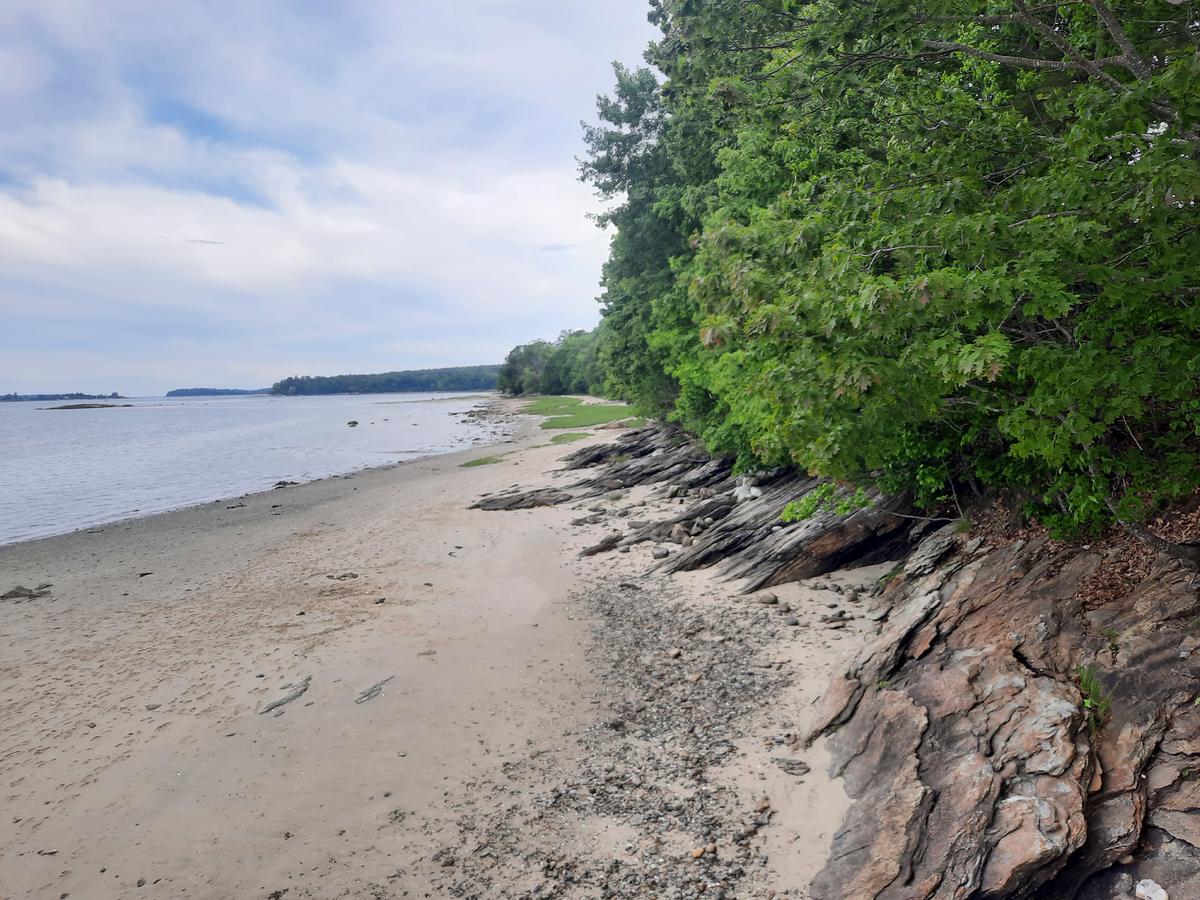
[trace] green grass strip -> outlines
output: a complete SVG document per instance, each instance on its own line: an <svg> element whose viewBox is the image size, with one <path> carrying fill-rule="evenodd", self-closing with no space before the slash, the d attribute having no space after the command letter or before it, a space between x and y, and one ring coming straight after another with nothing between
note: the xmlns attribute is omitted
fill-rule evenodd
<svg viewBox="0 0 1200 900"><path fill-rule="evenodd" d="M538 415L552 415L565 413L582 404L583 399L579 397L567 396L546 396L522 405L520 412Z"/></svg>
<svg viewBox="0 0 1200 900"><path fill-rule="evenodd" d="M500 463L507 454L495 455L477 458L460 464L460 467L475 467Z"/></svg>
<svg viewBox="0 0 1200 900"><path fill-rule="evenodd" d="M633 407L622 405L597 405L579 406L573 411L560 415L553 416L542 423L541 428L548 429L584 428L606 423L630 417L634 412Z"/></svg>
<svg viewBox="0 0 1200 900"><path fill-rule="evenodd" d="M552 436L549 443L553 445L565 444L589 438L591 435L585 432L567 432Z"/></svg>
<svg viewBox="0 0 1200 900"><path fill-rule="evenodd" d="M530 402L521 407L520 412L550 417L540 425L544 429L584 428L632 417L635 411L632 406L605 403L585 404L582 397L568 396L546 396Z"/></svg>

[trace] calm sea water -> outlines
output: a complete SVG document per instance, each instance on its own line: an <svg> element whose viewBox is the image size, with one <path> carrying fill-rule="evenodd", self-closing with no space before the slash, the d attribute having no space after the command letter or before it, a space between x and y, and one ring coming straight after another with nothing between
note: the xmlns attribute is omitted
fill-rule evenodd
<svg viewBox="0 0 1200 900"><path fill-rule="evenodd" d="M301 482L360 469L459 450L501 435L501 428L454 415L481 405L488 395L414 394L309 397L241 397L120 400L133 407L86 410L47 410L58 403L0 403L0 544L53 535L134 516L150 514L267 489L282 480Z"/></svg>

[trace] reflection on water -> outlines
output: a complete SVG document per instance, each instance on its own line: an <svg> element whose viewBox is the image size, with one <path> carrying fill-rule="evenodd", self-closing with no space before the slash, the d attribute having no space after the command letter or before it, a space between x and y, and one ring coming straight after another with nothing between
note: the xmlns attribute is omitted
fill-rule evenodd
<svg viewBox="0 0 1200 900"><path fill-rule="evenodd" d="M0 403L0 544L56 534L123 518L154 513L270 488L279 480L302 481L462 449L498 431L457 414L478 406L486 395L406 394L308 397L238 397L120 400L131 408L67 410L38 409L59 403Z"/></svg>

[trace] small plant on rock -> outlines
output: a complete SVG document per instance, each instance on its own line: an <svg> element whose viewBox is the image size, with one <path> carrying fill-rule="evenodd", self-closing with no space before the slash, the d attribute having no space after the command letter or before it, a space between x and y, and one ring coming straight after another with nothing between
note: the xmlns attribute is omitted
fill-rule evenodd
<svg viewBox="0 0 1200 900"><path fill-rule="evenodd" d="M1097 734L1110 717L1112 697L1104 689L1094 671L1088 666L1081 665L1077 671L1078 686L1083 699L1083 707L1086 714L1089 731L1093 737Z"/></svg>
<svg viewBox="0 0 1200 900"><path fill-rule="evenodd" d="M1101 634L1106 640L1108 649L1115 658L1119 651L1119 646L1118 642L1119 634L1115 628L1108 627L1101 630Z"/></svg>
<svg viewBox="0 0 1200 900"><path fill-rule="evenodd" d="M789 502L784 508L781 514L781 520L786 523L807 519L820 512L831 511L838 515L846 515L857 510L871 505L872 501L866 491L860 488L852 492L840 489L834 482L826 482L819 485L797 500Z"/></svg>

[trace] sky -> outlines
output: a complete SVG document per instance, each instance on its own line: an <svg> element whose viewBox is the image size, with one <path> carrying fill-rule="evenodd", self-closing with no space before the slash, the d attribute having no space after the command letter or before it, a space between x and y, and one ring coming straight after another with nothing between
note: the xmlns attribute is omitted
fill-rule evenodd
<svg viewBox="0 0 1200 900"><path fill-rule="evenodd" d="M644 0L527 0L167 2L160 0L5 0L0 6L0 392L83 392L155 395L180 386L263 387L289 375L351 373L497 362L517 343L597 323L598 281L609 238L586 217L602 204L577 178L577 157L584 155L580 119L595 120L595 97L613 86L612 60L638 65L652 32Z"/></svg>

